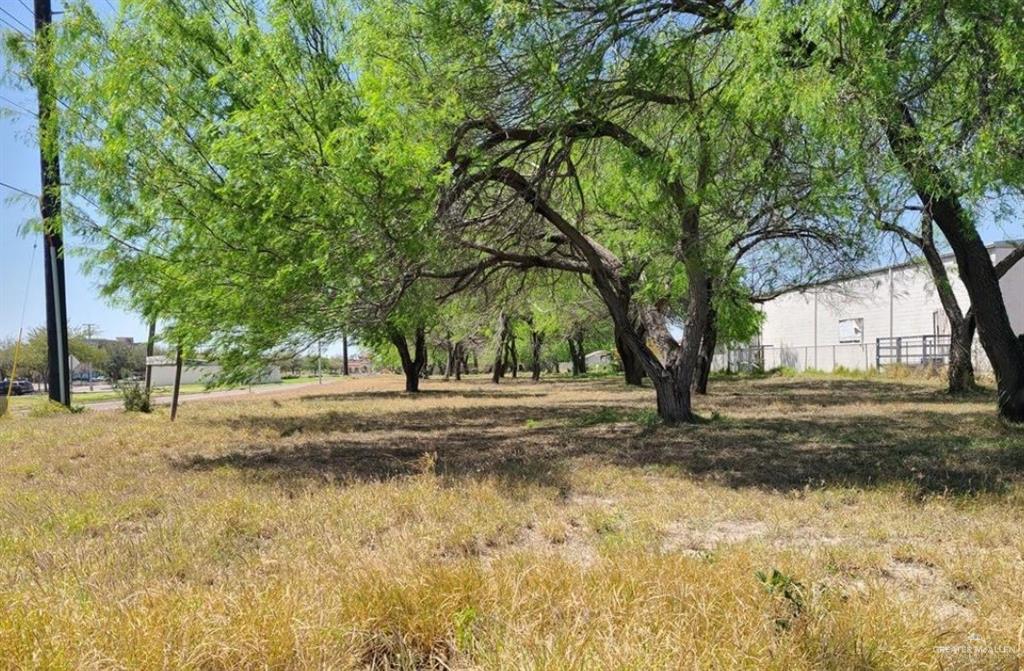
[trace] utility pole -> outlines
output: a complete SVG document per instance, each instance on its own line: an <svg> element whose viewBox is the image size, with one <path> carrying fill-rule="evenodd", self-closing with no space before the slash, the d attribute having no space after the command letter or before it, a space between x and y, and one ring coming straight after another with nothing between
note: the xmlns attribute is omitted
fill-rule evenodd
<svg viewBox="0 0 1024 671"><path fill-rule="evenodd" d="M322 367L321 341L319 339L317 342L317 371L318 383L323 384Z"/></svg>
<svg viewBox="0 0 1024 671"><path fill-rule="evenodd" d="M42 69L35 82L37 91L41 181L42 188L40 206L44 232L44 267L46 299L48 360L48 386L50 399L70 408L70 386L65 279L61 222L60 171L58 142L56 99L48 70L53 65L48 31L53 18L50 0L34 0L34 25L38 48L42 54Z"/></svg>
<svg viewBox="0 0 1024 671"><path fill-rule="evenodd" d="M342 343L343 345L343 367L342 371L344 376L349 376L348 340L347 335L343 335Z"/></svg>
<svg viewBox="0 0 1024 671"><path fill-rule="evenodd" d="M155 335L156 327L156 322L155 318L151 318L149 322L149 328L146 347L146 351L147 363L145 369L145 391L148 397L151 391L152 381L152 367L149 361L154 354Z"/></svg>
<svg viewBox="0 0 1024 671"><path fill-rule="evenodd" d="M172 397L170 421L173 422L176 418L178 407L181 382L182 366L183 366L182 355L182 349L180 345L176 349L175 373Z"/></svg>
<svg viewBox="0 0 1024 671"><path fill-rule="evenodd" d="M88 345L92 346L91 340L92 340L94 328L97 328L97 325L92 323L88 323L82 326L86 331L86 339ZM88 373L87 371L90 392L94 391L93 368L92 361L87 361L88 369Z"/></svg>

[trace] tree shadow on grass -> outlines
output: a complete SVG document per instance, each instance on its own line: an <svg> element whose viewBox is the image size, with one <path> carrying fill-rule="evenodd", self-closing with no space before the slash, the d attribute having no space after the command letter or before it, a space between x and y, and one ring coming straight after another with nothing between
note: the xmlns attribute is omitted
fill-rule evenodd
<svg viewBox="0 0 1024 671"><path fill-rule="evenodd" d="M329 402L338 401L363 400L396 400L401 399L413 402L420 401L427 401L440 398L466 398L471 399L488 398L503 399L510 398L543 397L549 394L545 391L521 391L520 388L512 387L492 390L478 389L452 390L422 389L414 394L398 390L385 390L355 391L330 394L304 395L299 398L303 401L325 401Z"/></svg>
<svg viewBox="0 0 1024 671"><path fill-rule="evenodd" d="M878 381L840 378L804 380L775 378L752 384L748 381L733 379L719 380L712 384L712 394L759 402L770 400L793 408L841 406L862 403L926 403L930 404L971 403L995 403L995 390L984 388L956 395L949 394L944 387L937 387L898 381Z"/></svg>
<svg viewBox="0 0 1024 671"><path fill-rule="evenodd" d="M177 468L188 470L209 470L225 467L235 468L266 480L282 482L314 479L345 483L353 481L378 481L421 473L428 463L435 474L450 477L492 477L509 486L532 484L556 488L563 497L570 492L566 455L550 447L558 441L550 440L549 431L536 431L530 440L511 441L493 436L478 429L460 429L429 437L417 437L391 432L386 435L373 435L361 440L356 432L340 438L322 436L285 445L269 443L245 445L231 451L211 456L198 454L171 461Z"/></svg>
<svg viewBox="0 0 1024 671"><path fill-rule="evenodd" d="M919 496L940 493L955 494L1004 493L1015 484L1024 483L1024 447L1011 438L972 436L943 413L916 412L899 414L886 421L856 416L795 419L724 420L701 428L699 438L684 441L670 435L679 429L660 429L640 453L614 460L622 465L653 464L672 467L682 473L737 488L750 487L781 491L837 486L867 488L901 484Z"/></svg>
<svg viewBox="0 0 1024 671"><path fill-rule="evenodd" d="M393 438L392 434L402 434L406 443L443 444L445 440L468 432L478 444L496 440L499 446L531 427L535 436L541 423L548 429L561 425L573 425L599 413L608 406L592 402L560 406L534 406L508 405L453 408L439 407L420 409L414 404L402 409L376 412L356 411L342 409L307 415L271 414L256 415L250 414L212 420L212 424L225 424L235 430L256 430L287 438L299 435L334 434L372 434L386 441Z"/></svg>
<svg viewBox="0 0 1024 671"><path fill-rule="evenodd" d="M950 413L934 402L911 407L889 387L868 382L837 387L805 382L800 394L827 400L820 412L807 413L810 403L789 398L796 383L784 382L774 389L737 389L753 403L772 406L760 416L728 416L736 408L733 390L721 389L703 402L726 415L695 426L676 427L650 426L636 415L645 405L613 405L576 399L546 406L513 404L493 406L406 408L384 413L344 408L349 395L340 395L339 409L312 415L247 416L225 421L234 428L261 429L276 435L215 455L195 455L174 462L178 468L202 470L226 466L276 479L319 477L339 481L384 479L416 473L425 454L436 453L436 471L454 477L492 476L515 483L530 482L569 491L567 472L578 458L630 468L651 468L738 488L791 491L807 488L904 486L915 495L1001 493L1024 481L1024 441L1020 433L1000 426L993 412L949 403ZM844 408L827 396L836 393L883 405L879 408Z"/></svg>

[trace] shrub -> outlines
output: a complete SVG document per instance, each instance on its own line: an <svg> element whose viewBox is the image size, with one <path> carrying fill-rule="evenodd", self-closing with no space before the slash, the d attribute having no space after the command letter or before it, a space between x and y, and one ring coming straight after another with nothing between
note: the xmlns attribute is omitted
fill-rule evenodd
<svg viewBox="0 0 1024 671"><path fill-rule="evenodd" d="M57 402L47 398L33 405L29 411L29 417L38 418L50 416L58 414L77 414L84 411L84 406L75 406L67 407Z"/></svg>
<svg viewBox="0 0 1024 671"><path fill-rule="evenodd" d="M152 411L151 398L150 392L136 380L122 382L118 387L124 406L125 412L141 412L148 413Z"/></svg>

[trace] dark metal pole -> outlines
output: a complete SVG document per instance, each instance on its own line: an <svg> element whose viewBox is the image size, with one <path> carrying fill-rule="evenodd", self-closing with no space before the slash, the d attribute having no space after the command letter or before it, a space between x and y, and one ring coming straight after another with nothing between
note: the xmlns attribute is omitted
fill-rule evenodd
<svg viewBox="0 0 1024 671"><path fill-rule="evenodd" d="M182 369L182 353L181 348L179 345L176 350L175 378L172 396L171 415L170 419L173 423L177 415L180 388Z"/></svg>
<svg viewBox="0 0 1024 671"><path fill-rule="evenodd" d="M91 346L93 345L92 341L94 329L98 328L96 324L88 323L83 325L87 332L87 343ZM94 382L93 378L94 374L92 362L90 360L87 365L88 367L88 376L89 390L90 392L94 391Z"/></svg>
<svg viewBox="0 0 1024 671"><path fill-rule="evenodd" d="M154 354L155 337L156 323L155 319L150 319L149 326L146 349L147 363L145 369L145 390L147 395L151 392L152 380L152 367L149 363L149 360Z"/></svg>
<svg viewBox="0 0 1024 671"><path fill-rule="evenodd" d="M70 406L70 376L63 244L60 217L61 212L60 179L56 103L49 72L43 70L35 82L37 91L41 181L42 189L40 207L44 230L44 267L46 298L48 360L48 387L50 399L66 406ZM50 0L34 0L34 24L38 47L44 55L46 69L52 65L48 33L53 18Z"/></svg>

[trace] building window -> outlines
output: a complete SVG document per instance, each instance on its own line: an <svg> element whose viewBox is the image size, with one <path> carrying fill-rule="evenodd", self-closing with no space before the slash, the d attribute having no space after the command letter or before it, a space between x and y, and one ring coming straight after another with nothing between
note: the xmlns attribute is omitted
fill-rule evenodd
<svg viewBox="0 0 1024 671"><path fill-rule="evenodd" d="M854 319L843 319L839 321L839 343L859 343L863 342L863 318L856 318Z"/></svg>

